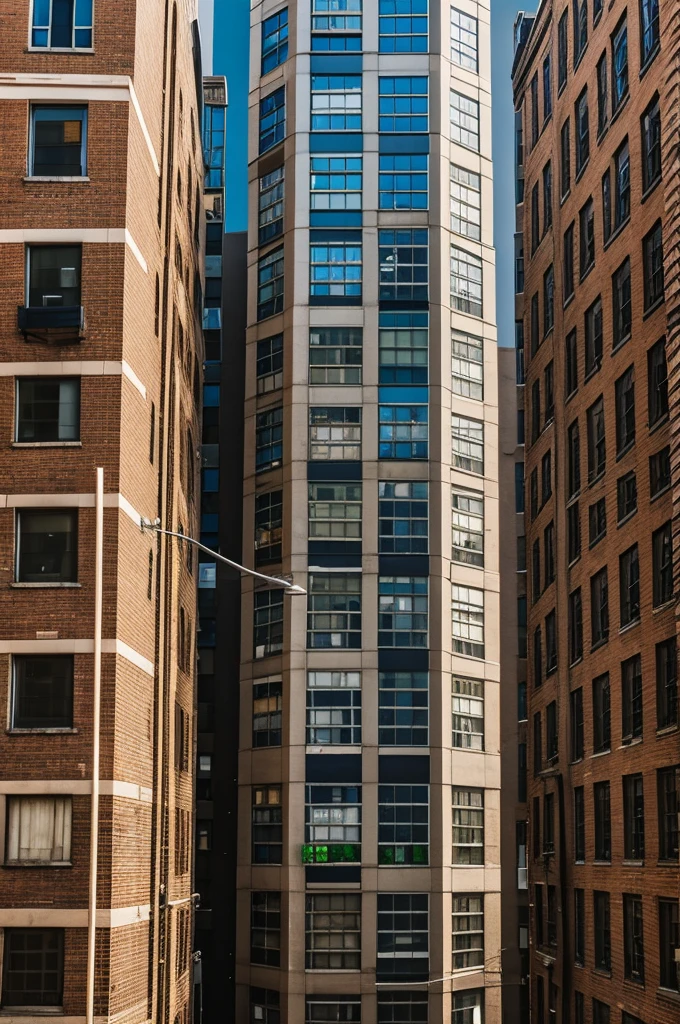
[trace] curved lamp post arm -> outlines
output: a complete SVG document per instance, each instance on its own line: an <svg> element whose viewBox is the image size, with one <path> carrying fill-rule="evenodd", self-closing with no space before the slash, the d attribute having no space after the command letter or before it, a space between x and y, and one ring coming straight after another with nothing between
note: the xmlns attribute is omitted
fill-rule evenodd
<svg viewBox="0 0 680 1024"><path fill-rule="evenodd" d="M291 594L305 595L307 591L300 586L281 578L267 575L248 568L214 551L186 534L167 530L160 528L158 519L154 521L141 517L140 524L142 532L146 531L173 537L193 545L214 559L228 565L242 573L264 581L281 588Z"/></svg>

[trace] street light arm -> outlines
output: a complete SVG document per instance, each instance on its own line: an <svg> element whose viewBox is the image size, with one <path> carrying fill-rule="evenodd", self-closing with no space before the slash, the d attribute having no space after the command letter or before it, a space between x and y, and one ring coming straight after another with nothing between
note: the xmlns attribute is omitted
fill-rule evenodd
<svg viewBox="0 0 680 1024"><path fill-rule="evenodd" d="M307 591L300 586L280 578L263 574L248 568L214 551L186 534L163 529L158 525L158 521L153 521L141 516L140 521L142 532L147 531L177 538L182 541L190 543L213 558L245 574L282 588L293 594L305 595Z"/></svg>

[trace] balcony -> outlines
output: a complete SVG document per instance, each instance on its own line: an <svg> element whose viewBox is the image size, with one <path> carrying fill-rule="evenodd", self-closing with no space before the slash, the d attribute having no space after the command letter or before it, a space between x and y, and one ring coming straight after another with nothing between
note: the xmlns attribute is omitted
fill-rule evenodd
<svg viewBox="0 0 680 1024"><path fill-rule="evenodd" d="M84 320L84 311L82 306L44 305L46 306L18 306L18 327L27 342L54 345L76 344L83 340Z"/></svg>

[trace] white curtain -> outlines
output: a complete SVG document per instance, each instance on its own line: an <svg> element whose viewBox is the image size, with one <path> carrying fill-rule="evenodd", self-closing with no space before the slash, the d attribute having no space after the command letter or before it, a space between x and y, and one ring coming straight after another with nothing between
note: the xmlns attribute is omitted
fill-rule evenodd
<svg viewBox="0 0 680 1024"><path fill-rule="evenodd" d="M8 862L69 862L71 857L72 797L9 797L7 856Z"/></svg>

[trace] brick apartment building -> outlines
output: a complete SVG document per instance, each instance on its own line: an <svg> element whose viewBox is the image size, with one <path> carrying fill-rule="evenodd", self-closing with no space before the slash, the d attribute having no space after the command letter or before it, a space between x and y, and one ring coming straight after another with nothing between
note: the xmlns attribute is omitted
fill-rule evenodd
<svg viewBox="0 0 680 1024"><path fill-rule="evenodd" d="M672 1024L679 1016L678 730L675 553L673 503L678 497L677 393L678 97L678 5L647 0L579 0L573 4L542 2L534 20L519 16L513 79L517 125L516 335L525 360L529 794L532 1021L572 1024Z"/></svg>
<svg viewBox="0 0 680 1024"><path fill-rule="evenodd" d="M201 302L203 216L199 37L192 3L149 0L121 3L21 0L3 4L0 49L0 266L0 695L7 724L0 739L0 1014L25 1021L55 1014L69 1021L186 1022L190 1011L192 928L192 805L196 571L192 552L140 530L140 517L160 518L161 526L194 534L197 530L199 407L202 357ZM103 467L103 606L101 636L101 710L99 783L94 785L97 662L95 467ZM93 806L98 806L96 900L92 883L91 827Z"/></svg>

